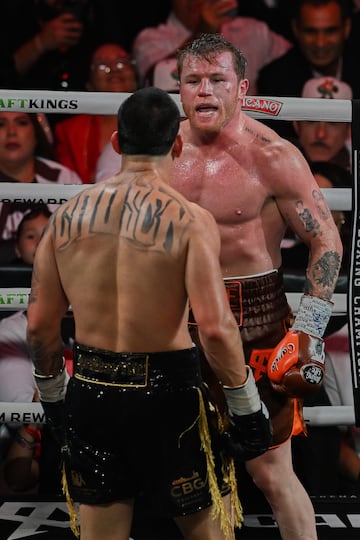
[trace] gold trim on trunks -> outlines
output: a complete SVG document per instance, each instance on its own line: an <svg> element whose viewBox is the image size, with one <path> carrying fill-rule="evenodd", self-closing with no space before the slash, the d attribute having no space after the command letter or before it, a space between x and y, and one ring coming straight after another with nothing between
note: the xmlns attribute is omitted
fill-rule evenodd
<svg viewBox="0 0 360 540"><path fill-rule="evenodd" d="M143 388L147 386L148 382L149 358L149 354L125 354L119 355L119 359L103 358L93 353L90 357L89 353L85 355L81 352L77 352L74 363L74 377L79 380L86 382L108 386L131 388Z"/></svg>

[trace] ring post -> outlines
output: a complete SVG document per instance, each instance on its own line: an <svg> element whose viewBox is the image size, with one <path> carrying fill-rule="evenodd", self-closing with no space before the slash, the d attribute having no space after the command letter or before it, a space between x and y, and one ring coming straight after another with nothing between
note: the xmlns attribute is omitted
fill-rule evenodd
<svg viewBox="0 0 360 540"><path fill-rule="evenodd" d="M355 425L360 428L360 219L359 215L360 201L359 187L360 155L360 100L352 100L352 140L353 158L352 162L353 174L352 201L352 236L350 262L349 277L348 305L350 358L352 370L355 420Z"/></svg>

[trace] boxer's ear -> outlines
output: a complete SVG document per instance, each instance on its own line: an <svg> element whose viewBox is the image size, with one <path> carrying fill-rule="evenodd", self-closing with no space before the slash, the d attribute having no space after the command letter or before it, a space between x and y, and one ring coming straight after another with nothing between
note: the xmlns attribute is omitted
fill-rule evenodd
<svg viewBox="0 0 360 540"><path fill-rule="evenodd" d="M110 140L113 148L116 153L121 154L121 151L119 143L118 135L118 131L114 131L111 136Z"/></svg>
<svg viewBox="0 0 360 540"><path fill-rule="evenodd" d="M180 134L178 134L174 142L171 152L172 158L174 159L180 156L183 146L183 142L182 138Z"/></svg>

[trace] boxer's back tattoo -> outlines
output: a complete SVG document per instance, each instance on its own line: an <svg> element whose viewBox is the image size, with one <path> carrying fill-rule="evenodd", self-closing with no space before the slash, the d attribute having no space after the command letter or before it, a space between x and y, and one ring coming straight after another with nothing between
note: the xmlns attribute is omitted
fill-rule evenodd
<svg viewBox="0 0 360 540"><path fill-rule="evenodd" d="M80 240L93 234L116 235L131 242L139 249L148 249L170 253L177 251L189 225L193 220L193 216L187 205L164 187L159 187L152 185L130 184L126 183L104 188L95 194L83 192L77 197L63 206L57 214L54 224L54 234L56 249L63 250L75 241Z"/></svg>

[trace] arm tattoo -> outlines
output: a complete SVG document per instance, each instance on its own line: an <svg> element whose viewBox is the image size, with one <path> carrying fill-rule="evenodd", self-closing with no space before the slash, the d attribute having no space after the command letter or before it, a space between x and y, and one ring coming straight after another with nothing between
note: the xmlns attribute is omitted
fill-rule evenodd
<svg viewBox="0 0 360 540"><path fill-rule="evenodd" d="M312 194L314 199L316 203L317 208L319 212L321 219L326 220L330 218L331 214L331 213L326 203L323 195L321 191L317 190L313 190Z"/></svg>
<svg viewBox="0 0 360 540"><path fill-rule="evenodd" d="M264 142L269 143L270 141L270 139L266 137L262 134L259 135L259 133L255 133L252 129L247 126L245 126L245 131L249 133L253 138L257 138Z"/></svg>
<svg viewBox="0 0 360 540"><path fill-rule="evenodd" d="M314 219L309 209L304 208L303 201L298 200L296 204L298 215L304 226L306 232L311 232L313 236L321 235L320 225L318 221Z"/></svg>
<svg viewBox="0 0 360 540"><path fill-rule="evenodd" d="M317 291L320 285L323 294L322 297L327 300L330 300L337 281L338 275L340 269L341 259L339 254L335 251L331 251L323 254L322 257L309 268L307 274L307 279L305 285L305 293L313 295L315 288Z"/></svg>
<svg viewBox="0 0 360 540"><path fill-rule="evenodd" d="M62 349L55 351L46 351L41 341L34 339L30 339L28 342L28 348L31 359L35 368L36 373L40 374L44 374L44 364L47 368L48 373L57 373L62 368L63 362Z"/></svg>

